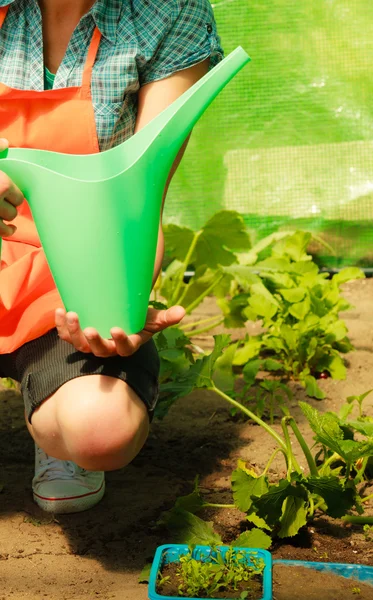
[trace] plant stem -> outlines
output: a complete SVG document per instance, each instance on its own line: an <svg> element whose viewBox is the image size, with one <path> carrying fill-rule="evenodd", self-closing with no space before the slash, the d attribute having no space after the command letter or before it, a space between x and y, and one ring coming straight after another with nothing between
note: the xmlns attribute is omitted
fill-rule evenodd
<svg viewBox="0 0 373 600"><path fill-rule="evenodd" d="M221 274L207 289L188 306L185 308L186 312L186 314L190 314L202 301L205 297L207 297L218 283L223 279L224 275L225 274Z"/></svg>
<svg viewBox="0 0 373 600"><path fill-rule="evenodd" d="M314 501L312 497L313 496L309 496L310 509L309 510L308 515L311 519L314 515L315 509Z"/></svg>
<svg viewBox="0 0 373 600"><path fill-rule="evenodd" d="M282 417L281 423L287 448L288 466L287 477L290 478L293 466L297 473L301 473L300 467L294 455L289 434L287 427L288 421L288 417Z"/></svg>
<svg viewBox="0 0 373 600"><path fill-rule="evenodd" d="M362 464L361 468L357 471L354 481L355 485L356 485L361 482L364 476L365 471L368 463L368 457L365 457L362 462Z"/></svg>
<svg viewBox="0 0 373 600"><path fill-rule="evenodd" d="M314 511L318 510L324 503L325 505L325 501L324 499L320 499L314 507Z"/></svg>
<svg viewBox="0 0 373 600"><path fill-rule="evenodd" d="M373 500L373 494L370 494L370 495L361 499L361 502L366 503L364 502L369 502L367 501Z"/></svg>
<svg viewBox="0 0 373 600"><path fill-rule="evenodd" d="M181 295L177 300L178 304L181 305L182 305L185 298L188 292L191 281L189 281L189 284L185 286L185 287Z"/></svg>
<svg viewBox="0 0 373 600"><path fill-rule="evenodd" d="M327 467L339 458L338 454L337 453L333 453L329 458L325 460L325 462L321 465L319 473L319 475L324 473L324 472L326 468Z"/></svg>
<svg viewBox="0 0 373 600"><path fill-rule="evenodd" d="M277 448L272 454L262 474L262 476L265 476L268 472L271 465L278 453L282 452L284 456L287 463L287 456L285 452L284 452L282 448Z"/></svg>
<svg viewBox="0 0 373 600"><path fill-rule="evenodd" d="M192 242L186 255L183 264L183 268L181 271L181 275L178 281L171 299L170 301L170 305L177 304L178 296L183 280L185 271L186 271L188 266L191 259L197 243L202 231L200 231L195 233Z"/></svg>
<svg viewBox="0 0 373 600"><path fill-rule="evenodd" d="M228 504L210 503L208 502L203 504L202 508L221 508L234 509L236 508L235 504Z"/></svg>
<svg viewBox="0 0 373 600"><path fill-rule="evenodd" d="M286 445L279 435L268 425L261 419L255 415L255 414L240 403L233 399L218 388L214 385L207 388L207 389L216 393L226 401L240 410L247 416L257 424L263 428L267 433L273 437L286 456L287 456L287 449Z"/></svg>
<svg viewBox="0 0 373 600"><path fill-rule="evenodd" d="M373 525L373 516L360 516L350 515L346 515L341 519L345 522L355 524L364 524Z"/></svg>
<svg viewBox="0 0 373 600"><path fill-rule="evenodd" d="M180 326L179 328L184 331L187 329L190 329L196 327L200 325L203 325L217 319L221 319L221 315L215 315L213 316L208 318L202 319L198 321L190 323L186 323L186 324Z"/></svg>
<svg viewBox="0 0 373 600"><path fill-rule="evenodd" d="M188 333L189 336L192 337L208 331L220 325L224 322L224 317L220 319L220 320L213 324L211 324L205 327L189 332Z"/></svg>
<svg viewBox="0 0 373 600"><path fill-rule="evenodd" d="M288 421L294 433L307 461L310 473L313 477L318 477L319 475L317 467L313 457L308 446L301 433L293 417L285 417Z"/></svg>

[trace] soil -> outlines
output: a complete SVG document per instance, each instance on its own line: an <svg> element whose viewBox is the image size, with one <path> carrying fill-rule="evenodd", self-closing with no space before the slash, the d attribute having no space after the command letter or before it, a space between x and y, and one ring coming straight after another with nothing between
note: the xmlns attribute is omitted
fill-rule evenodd
<svg viewBox="0 0 373 600"><path fill-rule="evenodd" d="M32 501L31 486L34 447L24 424L22 399L19 393L12 390L3 390L0 397L0 600L93 600L147 600L147 586L138 584L138 577L145 563L150 561L158 545L174 541L155 524L163 510L170 509L179 495L190 493L195 476L198 472L205 495L211 502L230 503L230 474L239 459L244 459L252 468L261 469L274 449L273 440L254 424L230 418L226 403L210 393L195 393L175 404L163 421L154 421L147 444L135 461L124 470L107 473L107 492L102 502L90 512L53 518L39 510ZM346 381L322 380L320 384L328 396L324 401L310 401L321 410L337 410L348 395L363 393L373 387L373 279L347 284L344 295L355 307L345 318L356 350L347 356L348 373ZM373 565L373 543L365 540L361 527L347 525L326 519L319 519L294 538L275 542L272 550L274 558L328 561ZM212 509L203 516L214 521L225 542L234 539L245 526L240 513L232 510ZM299 421L301 430L310 442L312 437L297 406L298 400L305 398L302 388L295 386L292 411ZM212 301L207 301L199 311L199 316L214 314L217 310ZM270 475L275 480L278 473L283 476L284 466L280 458L273 465ZM373 416L373 393L365 402L365 411ZM302 466L307 466L293 443ZM373 516L373 502L365 508ZM243 336L240 330L231 332L234 337ZM366 489L366 495L373 492L373 485ZM206 339L197 340L200 345L206 345Z"/></svg>
<svg viewBox="0 0 373 600"><path fill-rule="evenodd" d="M373 600L373 586L351 579L344 578L334 574L323 572L318 572L307 568L295 566L274 565L273 572L273 600L307 600L357 600Z"/></svg>
<svg viewBox="0 0 373 600"><path fill-rule="evenodd" d="M241 597L242 592L247 591L248 593L247 600L261 600L262 596L262 577L251 579L250 583L242 583L237 591L231 590L222 591L218 592L214 592L213 596L217 599L225 599L233 600ZM178 589L182 580L176 576L177 570L177 564L172 563L162 568L162 577L170 577L170 580L166 582L163 586L157 589L158 594L165 596L178 596ZM208 596L199 594L198 598L208 598Z"/></svg>

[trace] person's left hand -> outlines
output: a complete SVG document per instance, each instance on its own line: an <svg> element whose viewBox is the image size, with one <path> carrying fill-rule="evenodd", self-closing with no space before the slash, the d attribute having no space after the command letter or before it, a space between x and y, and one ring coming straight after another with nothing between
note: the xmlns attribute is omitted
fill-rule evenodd
<svg viewBox="0 0 373 600"><path fill-rule="evenodd" d="M140 332L129 336L121 329L117 327L112 328L110 332L113 338L104 340L94 328L87 328L83 331L80 326L78 315L73 312L67 312L63 309L57 309L55 313L55 322L59 337L64 340L72 344L76 350L86 353L92 353L96 356L101 357L106 357L118 355L123 356L129 356L136 352L140 346L150 340L154 334L163 330L170 326L178 324L182 320L185 315L185 311L183 307L179 306L174 306L166 310L157 310L153 308L149 308L146 322L144 329Z"/></svg>

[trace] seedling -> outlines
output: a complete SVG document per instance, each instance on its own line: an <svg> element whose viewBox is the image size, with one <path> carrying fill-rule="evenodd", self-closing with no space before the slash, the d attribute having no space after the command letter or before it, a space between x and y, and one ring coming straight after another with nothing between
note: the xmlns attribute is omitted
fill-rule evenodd
<svg viewBox="0 0 373 600"><path fill-rule="evenodd" d="M367 524L365 524L363 528L364 537L367 542L369 542L373 541L373 526L371 526Z"/></svg>
<svg viewBox="0 0 373 600"><path fill-rule="evenodd" d="M208 561L194 559L192 549L186 555L182 556L176 570L176 577L179 581L178 592L180 596L193 598L200 597L213 597L219 592L233 592L242 591L241 598L248 598L252 580L262 578L265 565L264 561L253 553L250 554L250 562L248 563L245 555L238 548L229 548L224 557L219 549L212 552ZM164 588L170 579L159 574L158 589Z"/></svg>

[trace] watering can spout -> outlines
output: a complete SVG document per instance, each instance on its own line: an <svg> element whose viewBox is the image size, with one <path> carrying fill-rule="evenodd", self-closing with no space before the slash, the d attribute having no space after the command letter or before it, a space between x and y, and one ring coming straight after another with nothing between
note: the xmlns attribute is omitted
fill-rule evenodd
<svg viewBox="0 0 373 600"><path fill-rule="evenodd" d="M162 156L162 170L164 169L167 177L171 166L176 157L178 151L198 120L220 92L238 72L250 61L250 57L242 48L238 47L206 75L159 115L141 131L136 134L138 147L141 137L147 145L146 156L148 161L152 153L159 161Z"/></svg>

